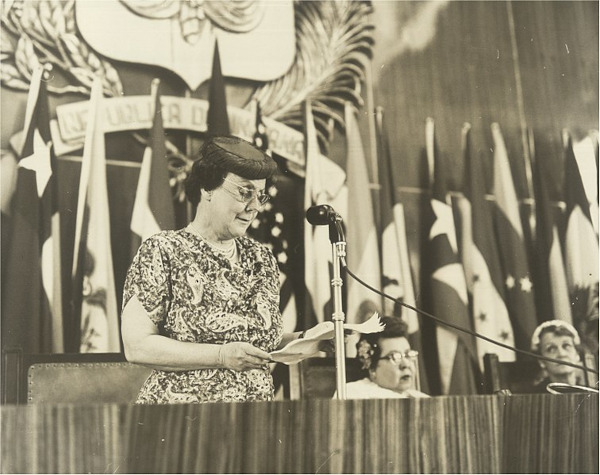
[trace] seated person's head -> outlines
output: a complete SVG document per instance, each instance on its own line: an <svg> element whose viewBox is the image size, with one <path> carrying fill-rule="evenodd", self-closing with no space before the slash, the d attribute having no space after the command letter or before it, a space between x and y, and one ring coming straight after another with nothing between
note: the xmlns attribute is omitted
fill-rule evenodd
<svg viewBox="0 0 600 475"><path fill-rule="evenodd" d="M580 362L579 348L580 344L580 338L577 332L573 326L561 320L551 320L543 323L537 327L533 334L531 347L532 351L543 356L557 359L576 364ZM540 365L548 375L551 382L567 382L574 383L574 379L579 371L575 368L548 361L540 360Z"/></svg>
<svg viewBox="0 0 600 475"><path fill-rule="evenodd" d="M417 376L416 358L417 352L411 350L407 337L407 324L398 317L389 317L383 316L380 321L385 325L385 329L379 333L367 334L362 334L357 345L357 357L361 363L363 369L368 371L369 378L375 383L385 388L397 391L404 391L408 389L415 389Z"/></svg>

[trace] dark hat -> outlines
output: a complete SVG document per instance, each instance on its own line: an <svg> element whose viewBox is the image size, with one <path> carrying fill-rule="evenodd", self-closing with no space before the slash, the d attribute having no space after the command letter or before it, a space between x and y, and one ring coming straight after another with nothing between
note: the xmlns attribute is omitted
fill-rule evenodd
<svg viewBox="0 0 600 475"><path fill-rule="evenodd" d="M200 159L247 179L264 179L269 178L274 175L277 170L277 164L270 156L252 144L240 138L232 136L215 136L207 140L204 144L200 152Z"/></svg>

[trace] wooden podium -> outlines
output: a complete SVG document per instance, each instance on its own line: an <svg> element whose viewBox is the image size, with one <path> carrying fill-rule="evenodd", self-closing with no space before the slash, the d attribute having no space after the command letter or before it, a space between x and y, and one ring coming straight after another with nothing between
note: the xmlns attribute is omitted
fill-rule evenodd
<svg viewBox="0 0 600 475"><path fill-rule="evenodd" d="M535 395L435 397L428 399L342 401L325 399L256 403L144 406L110 404L102 405L6 405L1 407L2 440L1 451L1 470L6 473L418 473L598 473L598 394L556 395Z"/></svg>

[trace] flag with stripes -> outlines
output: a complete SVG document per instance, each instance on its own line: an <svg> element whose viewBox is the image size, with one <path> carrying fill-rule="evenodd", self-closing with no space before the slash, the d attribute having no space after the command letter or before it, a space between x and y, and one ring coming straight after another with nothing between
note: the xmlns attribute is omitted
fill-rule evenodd
<svg viewBox="0 0 600 475"><path fill-rule="evenodd" d="M506 302L514 333L515 343L519 349L527 350L530 348L531 337L537 325L535 298L535 291L529 267L528 259L521 220L518 200L511 172L509 159L499 124L493 123L491 127L494 146L494 183L493 188L496 200L494 217L499 253L502 264Z"/></svg>
<svg viewBox="0 0 600 475"><path fill-rule="evenodd" d="M73 309L79 317L80 325L79 352L84 353L107 352L120 352L121 348L111 245L110 221L106 171L105 144L104 145L102 86L99 79L95 79L92 88L84 145L79 186L73 266L72 273L73 282L72 289Z"/></svg>
<svg viewBox="0 0 600 475"><path fill-rule="evenodd" d="M378 107L376 113L376 130L381 204L380 208L381 216L381 224L380 239L382 280L381 284L383 292L411 306L416 306L414 289L407 244L403 204L395 200L394 186L389 145L384 127L383 116L383 109ZM384 315L397 316L403 319L408 325L409 340L412 349L419 351L419 357L420 387L422 392L429 392L429 388L423 358L419 320L418 316L415 312L385 298L383 304Z"/></svg>
<svg viewBox="0 0 600 475"><path fill-rule="evenodd" d="M140 170L130 226L132 234L131 243L131 258L135 255L142 241L164 229L175 229L175 216L167 165L164 128L163 127L161 104L158 89L158 80L154 80L152 88L153 114L153 120L150 132L148 144L145 149Z"/></svg>
<svg viewBox="0 0 600 475"><path fill-rule="evenodd" d="M348 195L348 210L352 210L352 215L347 224L347 263L350 270L368 284L377 289L381 290L381 279L380 260L377 231L374 216L374 210L369 178L369 174L354 107L351 103L345 103L346 150L347 158L346 162ZM370 317L374 311L380 311L382 302L379 296L352 279L348 279L347 284L347 321L353 323L361 323Z"/></svg>
<svg viewBox="0 0 600 475"><path fill-rule="evenodd" d="M426 124L426 151L429 165L433 167L433 185L428 219L430 224L426 256L429 262L425 264L429 271L429 290L428 303L431 313L447 322L469 330L473 330L469 312L469 305L465 274L458 256L458 246L452 210L447 191L446 174L443 161L438 149L435 137L434 119L428 118ZM477 374L477 358L475 342L471 335L437 323L435 329L437 347L441 394L472 394L477 392L476 380Z"/></svg>
<svg viewBox="0 0 600 475"><path fill-rule="evenodd" d="M565 193L567 224L564 239L566 273L572 311L573 324L578 330L582 338L593 352L598 350L598 289L599 281L598 264L599 260L598 243L591 216L589 201L586 195L582 175L589 173L580 169L574 151L573 142L571 137L565 130L564 134L565 154ZM593 176L598 175L596 169Z"/></svg>
<svg viewBox="0 0 600 475"><path fill-rule="evenodd" d="M536 205L536 220L537 224L536 241L536 293L539 322L546 320L558 319L572 323L571 310L563 256L559 235L557 217L557 208L551 200L549 185L553 180L549 169L544 167L544 160L532 153L534 164L534 172L533 176Z"/></svg>
<svg viewBox="0 0 600 475"><path fill-rule="evenodd" d="M510 346L514 346L514 335L504 297L504 288L498 247L494 233L491 214L492 208L486 197L485 177L483 171L483 157L471 157L470 124L464 124L462 137L466 178L464 188L466 199L462 202L460 218L463 243L463 252L466 257L463 261L467 278L467 287L472 295L472 316L475 329L478 333ZM483 355L487 353L496 353L501 361L515 361L515 352L478 338L477 346L480 368L483 363Z"/></svg>
<svg viewBox="0 0 600 475"><path fill-rule="evenodd" d="M19 347L26 353L63 352L63 324L59 219L56 180L56 161L50 135L48 101L46 83L42 79L43 71L41 67L33 73L27 102L25 124L14 195L12 201L9 241L2 250L7 255L2 273L2 348Z"/></svg>
<svg viewBox="0 0 600 475"><path fill-rule="evenodd" d="M327 226L313 226L304 219L304 275L306 290L305 306L306 314L306 324L311 324L328 320L331 310L330 270L332 255ZM304 210L319 204L328 204L329 198L325 181L329 178L324 173L322 159L318 144L311 103L307 101L304 104L305 156L305 175Z"/></svg>

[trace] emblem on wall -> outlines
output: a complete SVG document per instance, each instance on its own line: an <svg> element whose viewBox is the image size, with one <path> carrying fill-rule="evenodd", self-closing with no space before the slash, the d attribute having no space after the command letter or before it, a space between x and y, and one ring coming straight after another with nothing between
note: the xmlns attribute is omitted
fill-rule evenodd
<svg viewBox="0 0 600 475"><path fill-rule="evenodd" d="M87 0L75 0L76 22L83 39L95 50L108 58L131 62L161 66L174 72L184 80L191 91L196 90L202 83L210 78L215 39L218 39L223 75L265 82L281 77L294 62L295 48L294 13L292 1L265 2L256 0L240 1L214 1L104 0L98 3Z"/></svg>
<svg viewBox="0 0 600 475"><path fill-rule="evenodd" d="M104 95L115 98L124 96L123 86L113 60L155 65L176 72L192 91L210 77L214 42L218 39L223 76L241 78L255 88L251 98L260 102L265 119L302 131L302 102L312 101L317 132L322 148L326 150L335 126L343 128L343 105L347 100L359 108L362 104L361 89L373 45L370 2L357 1L334 1L330 2L242 0L230 1L170 0L108 0L96 1L72 0L3 1L1 78L3 87L27 91L33 69L40 64L52 65L53 80L48 82L48 92L59 95L74 94L89 96L93 77L102 77ZM250 100L243 108L250 112L254 101Z"/></svg>

